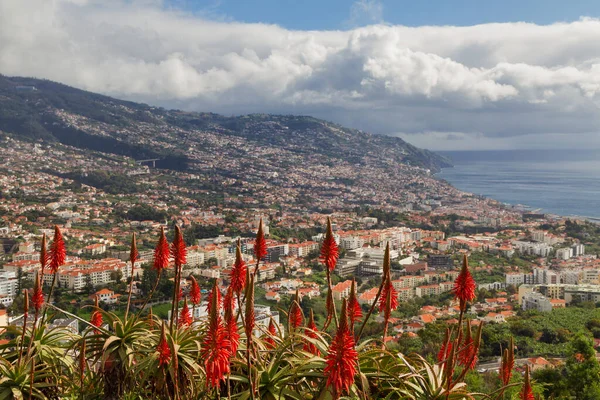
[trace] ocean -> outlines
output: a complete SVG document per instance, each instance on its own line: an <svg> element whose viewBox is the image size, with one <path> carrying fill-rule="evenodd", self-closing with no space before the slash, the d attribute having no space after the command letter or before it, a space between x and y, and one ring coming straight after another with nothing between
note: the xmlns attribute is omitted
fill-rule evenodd
<svg viewBox="0 0 600 400"><path fill-rule="evenodd" d="M452 160L454 168L446 168L436 175L461 190L485 196L508 204L528 206L533 209L541 209L540 212L569 216L600 218L600 150L500 150L498 151L443 151L437 152Z"/></svg>

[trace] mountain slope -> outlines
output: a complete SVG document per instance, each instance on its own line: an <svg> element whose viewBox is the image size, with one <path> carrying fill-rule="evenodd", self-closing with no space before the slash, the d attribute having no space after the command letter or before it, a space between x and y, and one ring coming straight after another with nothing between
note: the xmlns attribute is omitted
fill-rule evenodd
<svg viewBox="0 0 600 400"><path fill-rule="evenodd" d="M278 148L300 157L319 156L335 164L335 159L362 166L380 158L385 163L399 163L434 170L450 165L446 159L434 153L414 147L399 138L369 134L310 117L259 114L229 117L208 113L196 113L165 109L116 99L84 91L50 81L28 78L0 76L0 129L28 139L42 139L46 141L57 141L77 147L129 156L136 159L159 158L157 166L178 170L203 168L203 157L197 153L209 151L237 156L245 154L244 147L255 146ZM233 147L241 145L242 149Z"/></svg>

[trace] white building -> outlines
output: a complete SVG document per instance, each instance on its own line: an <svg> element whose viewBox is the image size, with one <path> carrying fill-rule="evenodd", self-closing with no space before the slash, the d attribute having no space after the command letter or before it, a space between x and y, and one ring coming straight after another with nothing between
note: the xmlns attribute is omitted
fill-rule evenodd
<svg viewBox="0 0 600 400"><path fill-rule="evenodd" d="M205 262L205 255L203 252L197 251L193 250L195 251L189 251L187 254L186 258L187 262L184 267L197 267L201 265Z"/></svg>
<svg viewBox="0 0 600 400"><path fill-rule="evenodd" d="M525 283L525 280L524 275L525 274L516 272L514 273L507 273L505 276L506 285L512 285L517 287Z"/></svg>
<svg viewBox="0 0 600 400"><path fill-rule="evenodd" d="M551 253L552 247L545 243L541 243L521 241L513 241L513 244L518 251L523 254L536 255L542 257L546 257Z"/></svg>
<svg viewBox="0 0 600 400"><path fill-rule="evenodd" d="M571 248L561 248L556 251L556 258L562 260L567 260L573 257L573 249Z"/></svg>
<svg viewBox="0 0 600 400"><path fill-rule="evenodd" d="M536 292L529 292L524 295L522 299L522 309L525 310L531 310L531 309L540 311L544 312L548 312L552 310L552 305L551 301L540 293Z"/></svg>
<svg viewBox="0 0 600 400"><path fill-rule="evenodd" d="M18 282L16 278L16 273L12 272L0 271L0 303L6 306L11 305L13 301L17 294Z"/></svg>

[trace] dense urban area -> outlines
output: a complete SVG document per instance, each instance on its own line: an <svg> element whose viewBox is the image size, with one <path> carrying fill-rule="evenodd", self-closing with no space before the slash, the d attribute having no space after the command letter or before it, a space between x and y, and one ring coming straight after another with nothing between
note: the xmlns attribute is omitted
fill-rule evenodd
<svg viewBox="0 0 600 400"><path fill-rule="evenodd" d="M156 168L160 156L144 159L55 142L28 138L0 130L0 327L23 324L23 290L32 288L39 266L41 237L45 232L50 239L57 224L65 237L68 260L57 272L58 284L51 301L59 308L88 320L96 298L102 308L123 315L130 283L133 279L133 308L138 307L151 291L157 274L150 266L161 227L171 240L176 225L182 229L187 248L187 259L180 284L185 295L189 290L190 276L194 276L203 289L203 299L216 280L223 289L228 285L238 239L247 265L254 265L253 252L254 237L261 217L267 240L267 255L258 270L255 298L257 324L288 323L283 316L297 292L306 316L311 308L319 325L326 319L326 273L318 258L328 217L332 219L334 236L341 253L332 277L334 301L340 302L349 295L353 279L357 282L358 300L366 313L374 302L383 270L385 245L391 248L392 280L400 305L392 314L386 343L404 353L416 352L433 360L448 326L456 324L460 309L451 292L465 254L478 287L476 299L466 311L473 327L484 323L478 369L466 377L470 385L485 392L497 386L497 374L499 359L511 336L515 337L517 365L530 367L538 383L546 382L545 395L558 395L568 387L556 384L581 336L593 338L593 347L600 346L600 226L587 220L544 214L518 206L510 206L458 190L435 177L433 169L396 162L373 154L364 157L358 167L342 158L315 156L315 162L307 162L305 155L275 151L268 146L207 132L203 139L212 143L209 147L190 146L196 167L185 169ZM153 314L168 320L174 284L173 274L163 274L150 304ZM78 130L102 136L103 123L91 121L67 110L47 110ZM79 332L85 327L76 319L58 315L49 323ZM136 233L139 256L133 267L128 263L131 234ZM382 335L381 315L365 328L365 336ZM207 306L193 308L193 319L207 319ZM270 124L258 122L257 135ZM46 274L43 283L50 285L54 275ZM572 373L566 380L582 378Z"/></svg>

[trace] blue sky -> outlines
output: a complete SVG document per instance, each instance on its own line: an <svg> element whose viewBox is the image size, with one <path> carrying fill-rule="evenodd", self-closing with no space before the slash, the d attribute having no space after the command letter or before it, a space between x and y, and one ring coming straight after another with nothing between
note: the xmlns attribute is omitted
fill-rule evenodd
<svg viewBox="0 0 600 400"><path fill-rule="evenodd" d="M600 16L600 0L508 0L498 1L476 0L384 0L380 1L366 0L361 1L335 0L168 0L172 5L213 18L253 23L259 22L276 24L289 29L300 30L322 30L345 29L381 21L395 25L417 26L428 25L453 25L464 26L497 22L531 22L539 24L550 24L554 22L568 22L578 20L581 16L596 17Z"/></svg>

